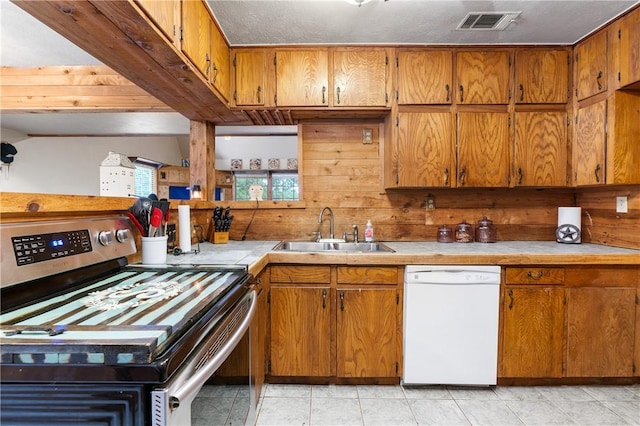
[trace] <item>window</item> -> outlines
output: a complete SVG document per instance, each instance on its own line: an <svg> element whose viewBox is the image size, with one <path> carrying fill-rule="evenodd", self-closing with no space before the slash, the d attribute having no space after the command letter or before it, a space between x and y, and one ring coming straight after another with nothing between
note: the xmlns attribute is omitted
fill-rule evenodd
<svg viewBox="0 0 640 426"><path fill-rule="evenodd" d="M269 171L255 172L250 172L234 171L234 200L250 200L251 198L249 189L251 185L261 185L263 188L263 199L272 200L299 200L298 174L295 172L273 172Z"/></svg>
<svg viewBox="0 0 640 426"><path fill-rule="evenodd" d="M138 196L147 196L150 194L157 194L157 168L159 163L137 157L132 160L136 168L134 176L135 182L134 193Z"/></svg>

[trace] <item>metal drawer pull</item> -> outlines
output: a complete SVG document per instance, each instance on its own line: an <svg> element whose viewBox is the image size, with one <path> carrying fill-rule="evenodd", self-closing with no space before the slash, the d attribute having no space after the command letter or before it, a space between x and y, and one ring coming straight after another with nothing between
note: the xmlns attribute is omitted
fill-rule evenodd
<svg viewBox="0 0 640 426"><path fill-rule="evenodd" d="M533 271L529 271L527 275L532 279L537 280L538 280L543 276L543 272L541 271L537 271L539 272L535 275L531 272Z"/></svg>
<svg viewBox="0 0 640 426"><path fill-rule="evenodd" d="M326 308L326 299L327 293L326 289L323 289L322 296L322 307L323 309Z"/></svg>
<svg viewBox="0 0 640 426"><path fill-rule="evenodd" d="M510 302L507 309L512 310L514 301L513 292L514 291L510 289L508 293L510 300Z"/></svg>

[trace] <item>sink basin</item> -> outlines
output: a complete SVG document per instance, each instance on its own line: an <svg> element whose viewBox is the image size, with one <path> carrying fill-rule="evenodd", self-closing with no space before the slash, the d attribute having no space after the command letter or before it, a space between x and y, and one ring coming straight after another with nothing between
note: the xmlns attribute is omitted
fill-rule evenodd
<svg viewBox="0 0 640 426"><path fill-rule="evenodd" d="M283 241L272 249L278 251L301 252L356 252L360 253L383 252L393 252L395 251L383 243L378 242L370 243L337 242L333 243L323 242L286 241L285 241Z"/></svg>

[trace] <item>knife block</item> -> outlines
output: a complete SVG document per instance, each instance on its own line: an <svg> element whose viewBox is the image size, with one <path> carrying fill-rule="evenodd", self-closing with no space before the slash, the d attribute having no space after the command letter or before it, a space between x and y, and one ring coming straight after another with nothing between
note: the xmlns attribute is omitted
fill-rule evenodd
<svg viewBox="0 0 640 426"><path fill-rule="evenodd" d="M213 243L216 244L223 244L228 243L229 239L229 233L228 231L226 232L214 232L214 236Z"/></svg>

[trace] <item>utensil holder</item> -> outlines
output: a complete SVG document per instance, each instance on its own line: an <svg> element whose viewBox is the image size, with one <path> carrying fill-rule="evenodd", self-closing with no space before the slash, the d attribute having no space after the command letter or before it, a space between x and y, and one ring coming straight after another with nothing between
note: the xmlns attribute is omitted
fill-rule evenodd
<svg viewBox="0 0 640 426"><path fill-rule="evenodd" d="M228 243L229 239L229 233L228 231L226 232L214 232L214 239L213 243L216 244L223 244Z"/></svg>
<svg viewBox="0 0 640 426"><path fill-rule="evenodd" d="M167 259L167 242L168 238L166 235L161 237L142 237L142 264L151 265L158 265L165 264Z"/></svg>

